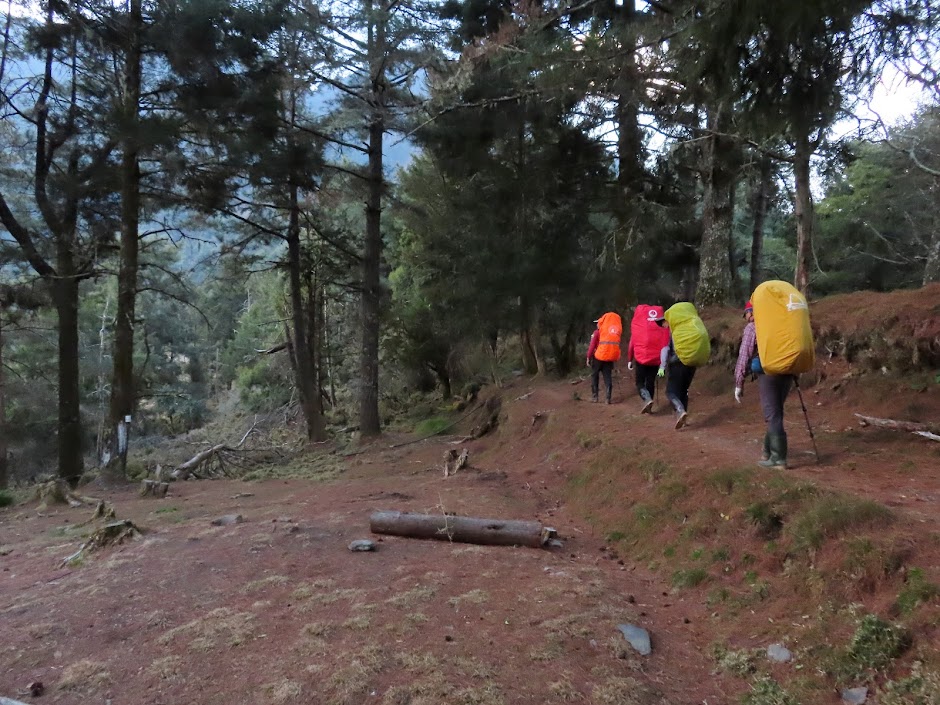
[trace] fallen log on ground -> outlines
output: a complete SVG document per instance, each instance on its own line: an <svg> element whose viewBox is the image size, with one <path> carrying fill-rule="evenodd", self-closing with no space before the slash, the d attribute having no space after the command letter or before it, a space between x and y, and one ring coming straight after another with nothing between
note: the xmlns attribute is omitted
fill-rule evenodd
<svg viewBox="0 0 940 705"><path fill-rule="evenodd" d="M447 515L429 515L386 510L374 512L370 518L370 528L373 533L403 536L413 538L434 539L488 545L516 545L532 547L543 547L555 538L557 531L534 521L488 519Z"/></svg>
<svg viewBox="0 0 940 705"><path fill-rule="evenodd" d="M916 433L921 432L933 432L940 431L940 427L929 424L916 422L888 419L867 416L856 413L855 415L859 420L860 425L865 426L871 426L896 430L907 431Z"/></svg>

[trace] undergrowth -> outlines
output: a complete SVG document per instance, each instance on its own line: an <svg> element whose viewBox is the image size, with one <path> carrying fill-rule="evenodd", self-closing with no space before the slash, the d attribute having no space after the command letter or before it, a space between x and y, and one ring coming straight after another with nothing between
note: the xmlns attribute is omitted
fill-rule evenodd
<svg viewBox="0 0 940 705"><path fill-rule="evenodd" d="M752 689L742 702L748 705L789 705L839 684L873 683L889 675L913 642L909 628L869 614L854 621L844 606L904 580L898 591L893 614L909 618L920 613L940 592L922 570L906 565L912 556L908 543L884 531L898 521L891 510L875 502L835 492L781 473L757 472L749 468L719 468L707 475L680 469L650 447L604 444L591 451L567 483L572 502L580 506L621 555L661 573L677 591L703 590L714 615L727 629L742 611L754 612L756 604L773 613L779 600L802 596L810 600L832 600L835 607L825 616L803 617L818 627L802 633L802 649L818 663L817 669L795 671L786 681L776 682L757 651L723 651L717 659L720 669L752 680ZM899 694L929 681L930 676L915 675L893 687ZM898 703L940 705L933 700L894 700ZM855 632L839 644L832 643L835 636L851 629Z"/></svg>

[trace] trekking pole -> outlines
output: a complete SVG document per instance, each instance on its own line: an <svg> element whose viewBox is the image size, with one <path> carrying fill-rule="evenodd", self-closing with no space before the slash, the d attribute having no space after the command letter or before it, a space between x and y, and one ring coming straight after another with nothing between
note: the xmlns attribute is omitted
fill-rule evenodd
<svg viewBox="0 0 940 705"><path fill-rule="evenodd" d="M817 465L820 461L820 458L817 447L813 430L808 417L808 412L802 396L801 390L798 382L798 378L794 375L794 383L797 390L806 423L813 446Z"/></svg>

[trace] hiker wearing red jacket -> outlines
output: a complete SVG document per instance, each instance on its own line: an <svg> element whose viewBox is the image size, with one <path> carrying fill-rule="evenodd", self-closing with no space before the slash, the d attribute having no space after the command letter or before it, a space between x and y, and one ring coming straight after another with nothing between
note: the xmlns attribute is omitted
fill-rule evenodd
<svg viewBox="0 0 940 705"><path fill-rule="evenodd" d="M620 341L622 333L622 323L619 315L613 312L608 312L595 321L597 325L590 342L586 358L586 365L592 369L592 402L598 402L599 384L599 375L603 374L606 387L606 403L610 405L612 396L612 371L614 363L620 358Z"/></svg>

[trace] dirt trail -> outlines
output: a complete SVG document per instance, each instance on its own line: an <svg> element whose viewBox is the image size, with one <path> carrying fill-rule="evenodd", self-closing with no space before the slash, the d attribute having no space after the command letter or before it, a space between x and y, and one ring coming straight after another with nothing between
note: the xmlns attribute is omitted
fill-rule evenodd
<svg viewBox="0 0 940 705"><path fill-rule="evenodd" d="M797 394L792 392L786 403L785 422L790 444L790 475L890 506L927 525L928 530L940 530L940 444L904 432L860 428L854 415L856 411L889 415L895 411L876 401L866 401L863 395L838 395L826 388L801 390L814 431L820 457L817 461ZM737 467L753 468L756 473L764 427L755 385L747 386L742 404L735 403L731 395L716 396L697 390L696 385L709 387L710 379L694 381L690 397L690 424L677 432L665 399L657 399L653 415L639 415L640 400L635 394L629 376L619 378L611 405L572 400L574 391L583 399L589 398L588 379L576 385L562 383L535 386L533 395L515 404L525 406L516 413L554 412L560 416L557 427L593 434L608 441L642 438L658 450L666 461L687 467L708 470ZM924 420L940 419L940 390L911 394ZM565 445L563 439L548 440L549 444Z"/></svg>
<svg viewBox="0 0 940 705"><path fill-rule="evenodd" d="M150 530L141 540L94 555L80 567L57 567L81 543L88 510L21 507L0 511L0 695L17 698L34 679L46 684L45 702L150 705L292 703L415 705L435 703L500 704L581 702L618 705L731 703L746 685L712 671L713 623L701 594L672 591L661 577L618 557L565 500L565 484L585 460L585 440L645 439L671 462L692 468L751 467L762 431L753 388L742 406L692 391L692 425L676 433L666 412L640 417L627 379L620 379L613 406L573 400L586 383L521 382L503 391L505 420L498 433L463 444L471 450L471 468L445 481L439 463L449 439L436 439L392 451L390 438L347 460L347 471L331 484L294 481L177 483L166 500L141 499L130 489L109 495L119 514ZM787 410L795 476L881 501L936 530L940 517L940 448L895 434L850 431L851 404L810 392L823 463L815 465L794 397ZM564 549L551 551L472 546L386 537L375 554L350 554L349 541L368 536L368 514L376 508L541 520L556 527L565 539ZM626 621L642 625L652 633L654 652L646 658L633 654L615 628ZM211 519L226 513L242 513L245 522L225 527L210 526Z"/></svg>

